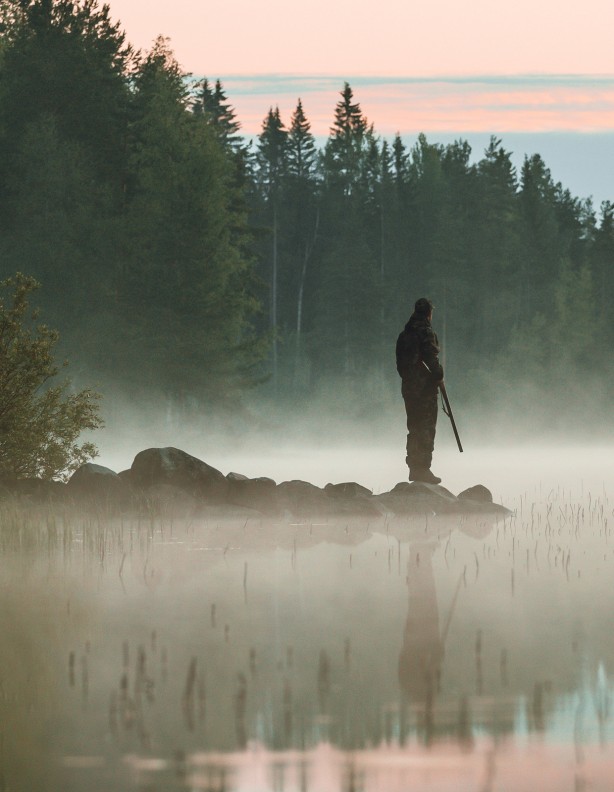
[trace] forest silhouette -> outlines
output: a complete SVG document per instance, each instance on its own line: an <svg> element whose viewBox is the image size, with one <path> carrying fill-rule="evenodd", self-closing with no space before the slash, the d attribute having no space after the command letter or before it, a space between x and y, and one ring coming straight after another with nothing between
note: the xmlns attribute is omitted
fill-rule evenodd
<svg viewBox="0 0 614 792"><path fill-rule="evenodd" d="M605 202L597 209L555 182L540 154L527 156L518 174L502 141L496 135L478 160L463 139L449 145L431 144L423 134L410 144L399 135L389 142L367 121L349 83L342 86L327 140L318 147L300 98L287 125L275 106L265 114L261 134L253 141L241 135L240 123L220 81L196 80L182 71L163 36L146 53L134 51L104 5L64 0L11 0L0 9L0 245L3 278L21 270L42 282L39 302L45 322L60 331L62 347L80 380L101 382L129 393L163 394L178 405L237 405L255 385L273 404L298 404L334 386L338 398L378 404L398 397L393 345L417 298L427 294L436 304L434 324L442 341L447 381L453 383L457 400L483 399L495 383L525 384L536 398L564 388L573 404L575 393L569 384L611 383L613 332L608 302L614 271L614 202Z"/></svg>

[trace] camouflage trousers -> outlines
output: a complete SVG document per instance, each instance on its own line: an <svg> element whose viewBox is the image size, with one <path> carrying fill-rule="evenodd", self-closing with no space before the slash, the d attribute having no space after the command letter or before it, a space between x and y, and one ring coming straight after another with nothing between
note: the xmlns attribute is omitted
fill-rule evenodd
<svg viewBox="0 0 614 792"><path fill-rule="evenodd" d="M427 388L418 393L413 389L404 385L402 391L407 417L407 425L406 462L409 468L419 468L430 469L434 444L438 409L437 388Z"/></svg>

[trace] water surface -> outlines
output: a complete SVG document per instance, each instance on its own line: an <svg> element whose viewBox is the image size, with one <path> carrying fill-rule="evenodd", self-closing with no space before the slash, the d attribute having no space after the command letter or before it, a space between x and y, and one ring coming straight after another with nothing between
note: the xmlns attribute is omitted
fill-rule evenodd
<svg viewBox="0 0 614 792"><path fill-rule="evenodd" d="M505 519L430 516L376 521L285 522L117 518L2 506L0 629L1 788L65 790L331 790L611 790L614 779L612 704L614 663L613 510L609 487L592 475L551 486L546 468L544 478L502 495L515 512Z"/></svg>

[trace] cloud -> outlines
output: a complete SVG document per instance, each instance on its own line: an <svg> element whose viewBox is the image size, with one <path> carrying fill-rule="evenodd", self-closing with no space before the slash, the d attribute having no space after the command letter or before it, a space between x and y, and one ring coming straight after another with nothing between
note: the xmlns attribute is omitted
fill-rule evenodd
<svg viewBox="0 0 614 792"><path fill-rule="evenodd" d="M614 77L582 75L536 75L519 76L433 77L353 77L349 80L357 100L378 133L388 136L398 131L402 134L415 134L419 132L614 132ZM328 132L345 78L334 75L301 75L272 74L268 75L220 75L228 96L235 106L245 134L256 134L269 107L278 105L287 124L297 99L301 98L315 134L324 136Z"/></svg>

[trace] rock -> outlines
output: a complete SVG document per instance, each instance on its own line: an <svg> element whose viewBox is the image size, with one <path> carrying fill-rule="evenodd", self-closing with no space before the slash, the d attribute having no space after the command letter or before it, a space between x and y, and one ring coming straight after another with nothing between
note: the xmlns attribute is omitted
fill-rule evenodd
<svg viewBox="0 0 614 792"><path fill-rule="evenodd" d="M186 517L191 518L203 511L203 502L192 495L184 489L168 483L162 483L139 490L137 501L140 511L146 515L163 518Z"/></svg>
<svg viewBox="0 0 614 792"><path fill-rule="evenodd" d="M396 494L406 494L407 492L411 492L411 488L412 484L407 481L403 481L405 482L400 482L395 485L389 493ZM386 494L385 492L381 494Z"/></svg>
<svg viewBox="0 0 614 792"><path fill-rule="evenodd" d="M334 484L330 483L325 486L324 490L328 496L333 498L350 499L356 498L358 496L370 497L372 495L372 491L361 485L355 482L347 482L345 483Z"/></svg>
<svg viewBox="0 0 614 792"><path fill-rule="evenodd" d="M188 493L194 498L215 501L223 500L230 484L220 471L179 449L168 447L147 449L136 455L131 467L131 481L134 486L144 489L148 489L166 484L171 485Z"/></svg>
<svg viewBox="0 0 614 792"><path fill-rule="evenodd" d="M413 481L409 485L408 491L412 496L417 495L424 495L449 502L453 502L457 500L456 496L446 488L439 484L431 484L424 482Z"/></svg>
<svg viewBox="0 0 614 792"><path fill-rule="evenodd" d="M279 510L279 503L276 490L277 486L275 481L266 477L250 479L239 474L228 474L227 479L229 484L226 496L226 501L231 504L250 509L254 509L264 514L276 514Z"/></svg>
<svg viewBox="0 0 614 792"><path fill-rule="evenodd" d="M458 496L458 512L473 514L506 515L511 513L509 509L499 504L494 503L492 493L484 485L478 484L461 492Z"/></svg>
<svg viewBox="0 0 614 792"><path fill-rule="evenodd" d="M341 499L337 496L332 499L332 503L335 507L333 514L366 518L379 518L385 516L387 510L382 504L377 502L370 493L368 497L359 492L355 495L346 499Z"/></svg>
<svg viewBox="0 0 614 792"><path fill-rule="evenodd" d="M239 481L245 481L249 480L248 477L242 474L234 472L227 473L226 479L230 482Z"/></svg>
<svg viewBox="0 0 614 792"><path fill-rule="evenodd" d="M278 485L277 490L280 507L287 510L295 516L324 515L330 513L331 501L322 489L310 483L299 480L285 481Z"/></svg>
<svg viewBox="0 0 614 792"><path fill-rule="evenodd" d="M277 488L278 502L281 511L285 510L295 517L305 518L316 517L352 517L377 518L383 516L385 509L374 501L369 490L357 484L353 483L338 485L327 485L327 489L322 489L310 483L298 480L282 482Z"/></svg>
<svg viewBox="0 0 614 792"><path fill-rule="evenodd" d="M493 498L492 494L484 485L479 484L462 491L458 496L459 499L465 499L485 503L493 503Z"/></svg>
<svg viewBox="0 0 614 792"><path fill-rule="evenodd" d="M67 489L72 496L90 498L98 500L115 501L119 502L127 500L130 496L130 490L128 484L113 471L106 467L92 463L85 463L74 472L68 482Z"/></svg>
<svg viewBox="0 0 614 792"><path fill-rule="evenodd" d="M440 485L429 484L422 482L399 482L390 492L372 497L378 503L394 514L445 513L452 511L458 500L450 491Z"/></svg>

